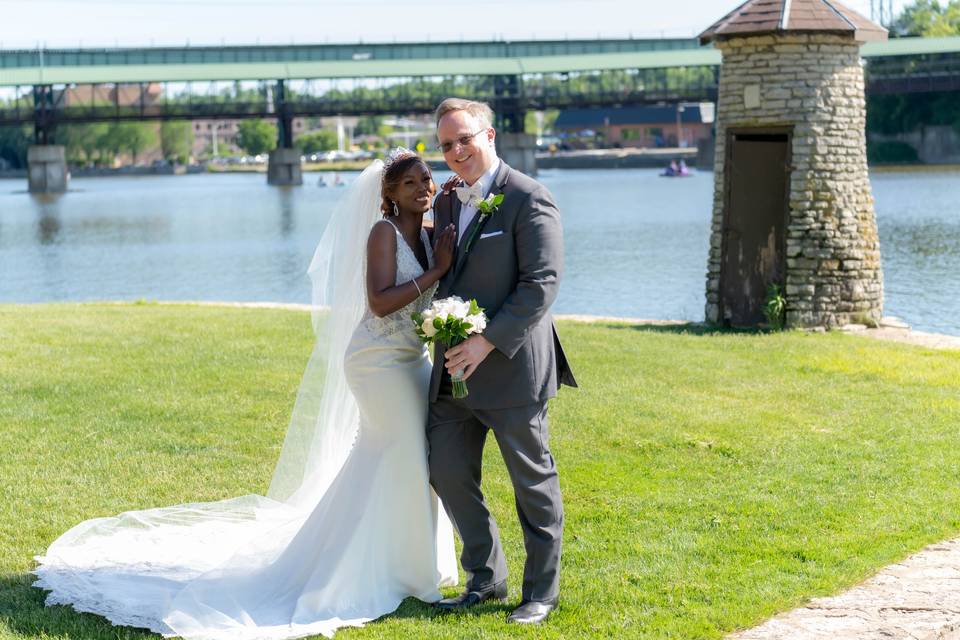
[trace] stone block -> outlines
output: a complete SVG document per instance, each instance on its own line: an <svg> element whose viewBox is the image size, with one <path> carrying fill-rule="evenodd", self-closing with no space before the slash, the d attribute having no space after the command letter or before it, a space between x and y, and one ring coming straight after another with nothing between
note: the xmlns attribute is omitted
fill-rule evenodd
<svg viewBox="0 0 960 640"><path fill-rule="evenodd" d="M69 174L67 169L65 147L60 145L35 145L29 147L27 156L28 166L28 188L31 193L62 193L67 190L69 179Z"/></svg>
<svg viewBox="0 0 960 640"><path fill-rule="evenodd" d="M277 148L268 155L268 184L276 186L296 186L302 184L302 166L299 148Z"/></svg>

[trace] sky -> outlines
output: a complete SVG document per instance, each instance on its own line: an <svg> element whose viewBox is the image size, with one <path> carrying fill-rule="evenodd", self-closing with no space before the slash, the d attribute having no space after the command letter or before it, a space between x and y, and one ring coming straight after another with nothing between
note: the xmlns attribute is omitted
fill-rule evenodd
<svg viewBox="0 0 960 640"><path fill-rule="evenodd" d="M245 44L301 44L335 42L400 42L503 39L512 40L569 38L670 37L693 37L742 2L738 0L489 0L470 4L437 0L0 0L0 49L76 47ZM871 0L844 0L846 5L869 17ZM893 0L897 12L908 0Z"/></svg>

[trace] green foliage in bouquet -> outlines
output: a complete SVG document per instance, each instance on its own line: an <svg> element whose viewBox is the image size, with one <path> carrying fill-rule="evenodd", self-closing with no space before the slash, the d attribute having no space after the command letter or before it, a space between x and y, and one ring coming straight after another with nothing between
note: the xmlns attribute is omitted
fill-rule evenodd
<svg viewBox="0 0 960 640"><path fill-rule="evenodd" d="M480 316L484 310L478 304L476 300L470 300L467 318L459 318L452 314L448 315L445 319L434 315L428 312L422 313L416 312L411 315L418 337L426 343L440 342L448 347L457 345L467 339L470 334L476 332L474 323L470 322L470 318ZM427 326L432 326L434 332L431 336L424 328L424 324L428 317L431 321Z"/></svg>

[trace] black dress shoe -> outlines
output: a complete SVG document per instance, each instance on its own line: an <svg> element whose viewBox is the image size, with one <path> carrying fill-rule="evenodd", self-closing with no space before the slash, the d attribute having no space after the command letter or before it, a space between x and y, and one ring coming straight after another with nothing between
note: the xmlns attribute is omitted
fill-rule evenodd
<svg viewBox="0 0 960 640"><path fill-rule="evenodd" d="M554 599L547 601L522 601L520 605L513 611L507 619L507 622L519 624L538 624L544 621L557 606L558 600Z"/></svg>
<svg viewBox="0 0 960 640"><path fill-rule="evenodd" d="M451 598L445 598L435 603L436 608L446 611L450 611L464 609L477 605L490 600L503 600L507 598L507 585L505 581L486 589L482 590L467 590L458 596Z"/></svg>

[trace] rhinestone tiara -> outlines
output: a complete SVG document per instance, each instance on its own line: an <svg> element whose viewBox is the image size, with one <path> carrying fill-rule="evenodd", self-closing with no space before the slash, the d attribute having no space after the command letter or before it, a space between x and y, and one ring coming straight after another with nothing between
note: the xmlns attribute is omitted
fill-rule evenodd
<svg viewBox="0 0 960 640"><path fill-rule="evenodd" d="M396 147L389 152L383 161L384 165L383 169L385 173L392 164L400 160L418 155L413 151L404 147Z"/></svg>

